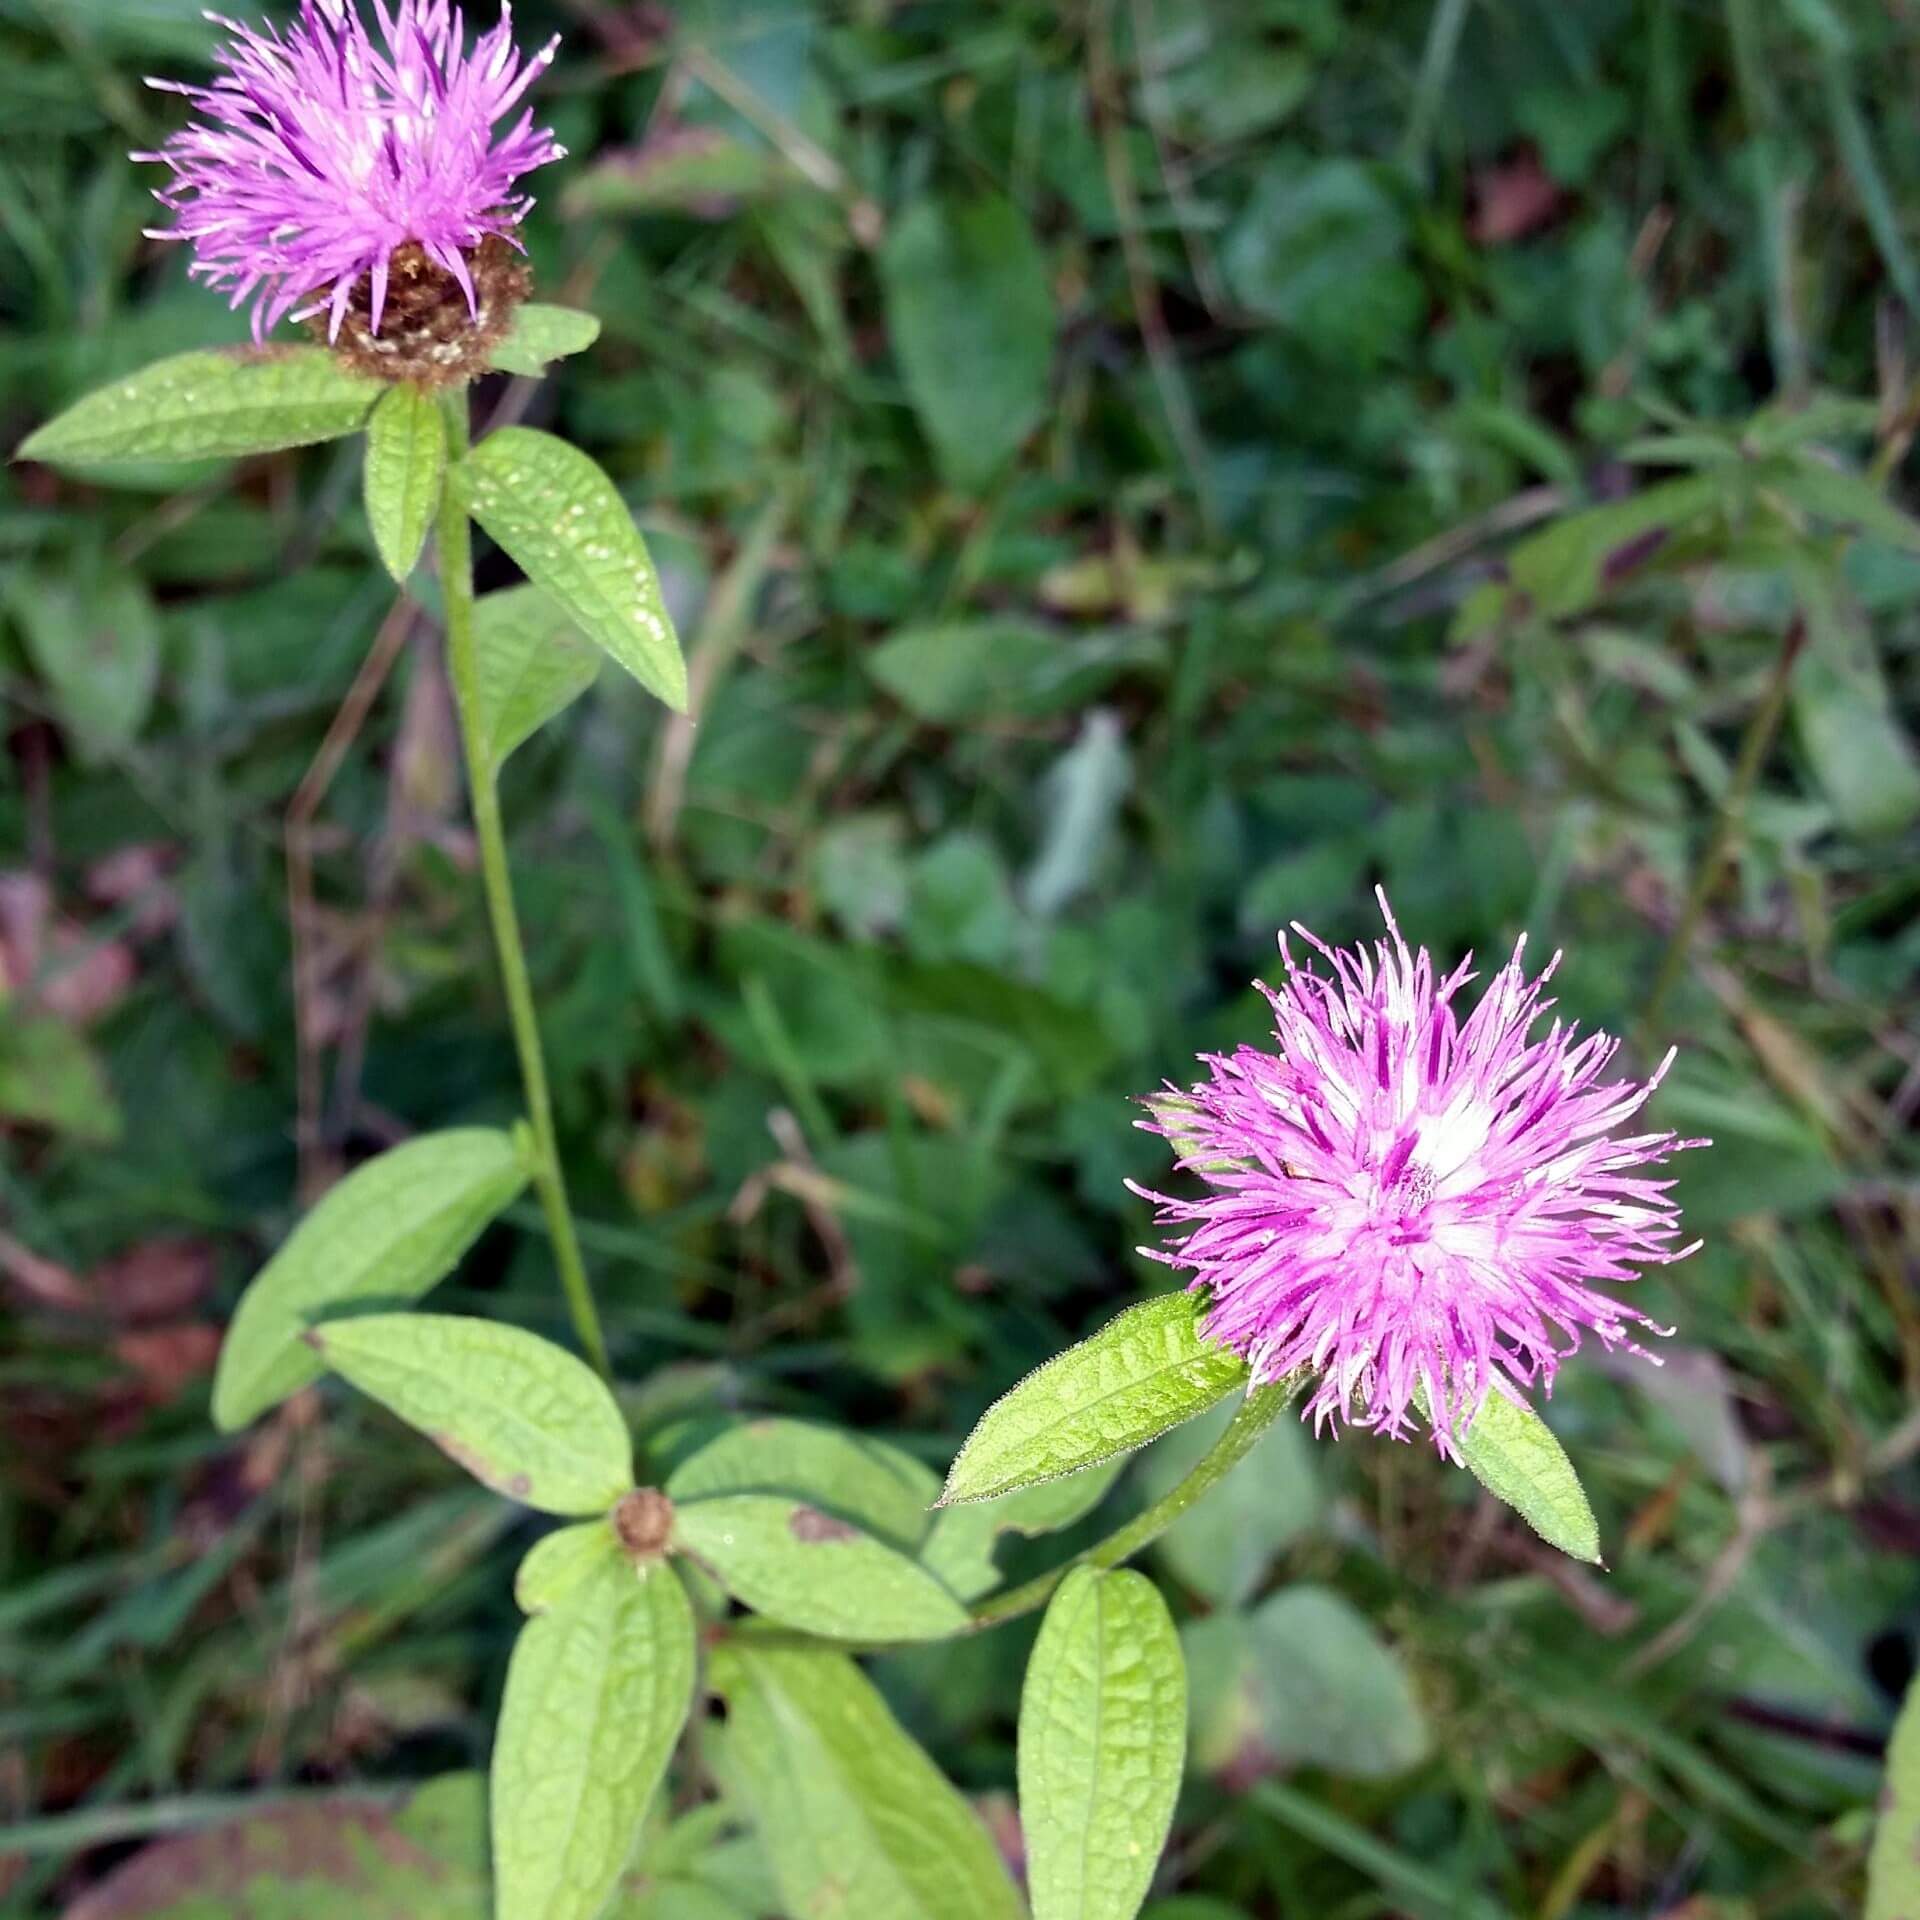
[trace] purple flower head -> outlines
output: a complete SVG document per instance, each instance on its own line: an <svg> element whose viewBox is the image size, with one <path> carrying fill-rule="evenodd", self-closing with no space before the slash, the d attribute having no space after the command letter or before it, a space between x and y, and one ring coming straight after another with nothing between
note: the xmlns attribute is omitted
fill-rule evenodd
<svg viewBox="0 0 1920 1920"><path fill-rule="evenodd" d="M1279 1051L1203 1056L1210 1080L1151 1100L1148 1130L1163 1134L1210 1190L1197 1200L1153 1194L1160 1224L1188 1223L1185 1238L1152 1256L1191 1272L1212 1297L1204 1333L1245 1356L1260 1382L1308 1368L1319 1377L1308 1406L1318 1426L1343 1421L1405 1439L1415 1412L1427 1412L1437 1446L1448 1457L1490 1390L1516 1400L1536 1380L1549 1389L1559 1362L1587 1332L1638 1352L1629 1330L1653 1325L1593 1284L1632 1280L1637 1267L1685 1258L1670 1182L1638 1172L1697 1142L1659 1131L1613 1136L1660 1084L1672 1053L1646 1083L1601 1079L1620 1043L1602 1033L1582 1039L1562 1020L1530 1039L1552 1003L1541 995L1559 956L1531 981L1523 974L1524 937L1468 1015L1454 1009L1471 960L1440 981L1427 951L1410 952L1381 893L1388 940L1337 953L1296 925L1295 931L1332 966L1332 977L1296 963L1282 934L1283 984L1261 989L1273 1008Z"/></svg>
<svg viewBox="0 0 1920 1920"><path fill-rule="evenodd" d="M171 166L176 177L155 195L174 218L151 237L190 242L194 274L229 294L235 308L252 299L256 339L306 301L301 317L325 311L336 339L358 282L368 279L371 333L379 333L394 253L410 242L459 286L476 317L480 310L467 254L494 235L509 242L532 202L512 190L519 177L563 152L524 109L504 132L495 131L553 57L557 40L526 60L513 45L510 3L495 28L469 46L463 14L446 0L369 0L378 31L363 19L356 0L301 0L298 16L284 31L213 17L233 35L207 88L154 79L148 84L187 96L198 116L156 152L133 156Z"/></svg>

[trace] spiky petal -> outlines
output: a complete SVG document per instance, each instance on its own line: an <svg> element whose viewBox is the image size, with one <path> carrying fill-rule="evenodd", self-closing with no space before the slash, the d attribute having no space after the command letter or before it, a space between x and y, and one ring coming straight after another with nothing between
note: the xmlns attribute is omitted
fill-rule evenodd
<svg viewBox="0 0 1920 1920"><path fill-rule="evenodd" d="M1637 1349L1632 1330L1653 1325L1599 1287L1636 1278L1637 1269L1686 1257L1669 1182L1644 1175L1675 1151L1708 1143L1658 1131L1615 1136L1657 1088L1673 1055L1645 1082L1602 1079L1620 1042L1558 1021L1531 1037L1553 1003L1542 995L1560 956L1529 981L1522 939L1469 1015L1455 1012L1470 960L1440 980L1427 950L1410 951L1381 892L1387 940L1337 953L1296 925L1294 931L1332 967L1331 976L1296 962L1282 934L1283 982L1261 989L1272 1007L1279 1050L1203 1056L1209 1080L1150 1100L1146 1129L1166 1136L1209 1191L1189 1200L1149 1192L1161 1222L1191 1228L1171 1248L1142 1250L1192 1274L1212 1296L1204 1332L1244 1355L1263 1382L1308 1368L1318 1379L1308 1405L1317 1425L1346 1422L1404 1439L1424 1408L1440 1450L1449 1457L1489 1390L1517 1400L1534 1384L1550 1389L1558 1364L1589 1331L1607 1345Z"/></svg>
<svg viewBox="0 0 1920 1920"><path fill-rule="evenodd" d="M330 335L337 336L357 282L369 280L373 331L379 329L391 257L412 241L476 303L467 256L492 234L510 240L533 201L513 190L520 177L562 155L552 136L523 108L503 133L496 131L554 55L557 39L528 59L514 46L510 3L496 26L469 45L464 15L447 0L370 0L371 26L355 0L304 0L290 25L253 27L213 15L232 37L216 56L216 78L206 88L153 79L149 85L186 96L197 117L156 151L133 157L171 166L175 178L155 195L173 219L151 237L189 242L195 275L229 294L235 308L252 302L256 338L297 309L328 313Z"/></svg>

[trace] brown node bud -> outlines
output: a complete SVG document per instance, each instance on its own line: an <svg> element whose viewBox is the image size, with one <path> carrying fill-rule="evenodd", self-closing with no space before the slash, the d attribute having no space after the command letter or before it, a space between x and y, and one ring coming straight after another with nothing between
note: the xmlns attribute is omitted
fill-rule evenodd
<svg viewBox="0 0 1920 1920"><path fill-rule="evenodd" d="M354 286L332 350L351 369L383 380L435 389L472 381L488 370L491 354L510 329L514 313L532 291L532 275L524 257L504 239L491 234L464 255L474 288L475 308L454 276L432 259L417 242L407 242L390 255L388 290L377 335L372 328L372 280L365 274ZM326 343L331 314L324 310L308 320L309 329Z"/></svg>
<svg viewBox="0 0 1920 1920"><path fill-rule="evenodd" d="M613 1510L613 1524L616 1535L628 1556L638 1565L665 1555L673 1531L674 1505L666 1494L656 1488L643 1488L627 1493Z"/></svg>

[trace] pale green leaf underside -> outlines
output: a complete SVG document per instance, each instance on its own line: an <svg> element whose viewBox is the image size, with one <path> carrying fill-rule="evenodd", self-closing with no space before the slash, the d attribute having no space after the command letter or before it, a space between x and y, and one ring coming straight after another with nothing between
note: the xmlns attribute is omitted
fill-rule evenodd
<svg viewBox="0 0 1920 1920"><path fill-rule="evenodd" d="M942 1500L949 1504L988 1499L1033 1483L1057 1478L1139 1447L1245 1384L1248 1370L1238 1355L1202 1339L1197 1325L1206 1303L1195 1295L1175 1294L1152 1299L1120 1315L1096 1334L1033 1372L988 1410L952 1465Z"/></svg>
<svg viewBox="0 0 1920 1920"><path fill-rule="evenodd" d="M1164 1601L1144 1575L1080 1568L1063 1583L1050 1604L1027 1669L1017 1732L1019 1794L1033 1920L1132 1920L1146 1896L1171 1823L1184 1764L1187 1716L1185 1666L1176 1632Z"/></svg>
<svg viewBox="0 0 1920 1920"><path fill-rule="evenodd" d="M894 1719L881 1697L849 1659L831 1653L755 1648L735 1640L715 1650L708 1677L730 1711L718 1752L722 1773L751 1811L779 1884L783 1911L812 1920L1020 1920L1020 1904L993 1842L963 1798Z"/></svg>
<svg viewBox="0 0 1920 1920"><path fill-rule="evenodd" d="M631 1443L623 1416L605 1385L585 1363L550 1342L513 1326L473 1318L418 1314L383 1314L326 1322L307 1336L328 1366L431 1440L485 1485L529 1507L564 1515L601 1514L631 1488Z"/></svg>
<svg viewBox="0 0 1920 1920"><path fill-rule="evenodd" d="M446 422L437 402L417 386L403 384L390 387L374 407L368 421L363 491L368 518L381 559L395 580L404 582L417 565L440 498L447 460Z"/></svg>
<svg viewBox="0 0 1920 1920"><path fill-rule="evenodd" d="M1579 1560L1597 1564L1601 1558L1598 1525L1576 1472L1558 1439L1537 1414L1497 1393L1489 1393L1468 1431L1458 1442L1461 1459L1486 1488L1508 1504L1549 1543Z"/></svg>
<svg viewBox="0 0 1920 1920"><path fill-rule="evenodd" d="M126 461L173 461L237 457L324 442L359 430L386 389L378 382L346 370L324 349L290 347L193 352L168 358L91 393L33 434L18 450L17 457L67 465L100 465Z"/></svg>
<svg viewBox="0 0 1920 1920"><path fill-rule="evenodd" d="M599 1569L521 1630L510 1664L490 1770L497 1920L591 1920L602 1911L627 1863L692 1703L696 1661L696 1629L685 1591L667 1563L655 1562L643 1575L624 1563Z"/></svg>
<svg viewBox="0 0 1920 1920"><path fill-rule="evenodd" d="M965 1607L915 1560L830 1513L779 1494L734 1494L695 1501L677 1509L675 1543L709 1568L735 1598L774 1621L828 1638L901 1641L938 1639L963 1629L969 1620Z"/></svg>
<svg viewBox="0 0 1920 1920"><path fill-rule="evenodd" d="M517 309L509 334L494 347L489 358L494 369L528 377L541 377L550 362L584 351L598 339L602 327L598 317L588 312L553 304L530 302Z"/></svg>
<svg viewBox="0 0 1920 1920"><path fill-rule="evenodd" d="M1911 1920L1920 1913L1920 1684L1912 1685L1895 1725L1887 1756L1885 1780L1879 1801L1880 1813L1868 1860L1867 1889L1863 1920Z"/></svg>
<svg viewBox="0 0 1920 1920"><path fill-rule="evenodd" d="M534 582L549 591L585 633L667 705L684 711L687 700L686 674L678 640L644 543L612 481L589 456L553 436L532 429L507 427L484 440L465 463L473 516Z"/></svg>
<svg viewBox="0 0 1920 1920"><path fill-rule="evenodd" d="M557 1529L540 1539L523 1557L515 1576L514 1597L522 1611L532 1615L550 1611L591 1576L611 1567L628 1564L609 1518L605 1515Z"/></svg>
<svg viewBox="0 0 1920 1920"><path fill-rule="evenodd" d="M1273 1765L1310 1765L1357 1778L1385 1778L1418 1764L1430 1751L1431 1735L1408 1677L1394 1653L1344 1597L1326 1589L1294 1584L1277 1593L1249 1613L1219 1612L1187 1625L1182 1637L1188 1668L1194 1759L1209 1770L1231 1772L1251 1760Z"/></svg>
<svg viewBox="0 0 1920 1920"><path fill-rule="evenodd" d="M604 655L582 638L558 603L538 586L520 585L484 595L475 604L475 636L480 729L490 764L496 771L507 758L595 683Z"/></svg>
<svg viewBox="0 0 1920 1920"><path fill-rule="evenodd" d="M518 1146L506 1132L479 1128L451 1130L418 1138L367 1162L331 1189L301 1222L244 1293L222 1346L211 1402L216 1425L233 1432L320 1375L321 1363L302 1341L312 1317L355 1300L402 1302L418 1298L449 1272L480 1232L525 1186L529 1173Z"/></svg>
<svg viewBox="0 0 1920 1920"><path fill-rule="evenodd" d="M938 1477L917 1460L884 1443L842 1430L791 1419L766 1418L747 1421L716 1437L676 1468L665 1485L669 1496L681 1503L745 1492L778 1494L804 1501L851 1522L873 1536L908 1553L916 1552L927 1534L939 1488Z"/></svg>

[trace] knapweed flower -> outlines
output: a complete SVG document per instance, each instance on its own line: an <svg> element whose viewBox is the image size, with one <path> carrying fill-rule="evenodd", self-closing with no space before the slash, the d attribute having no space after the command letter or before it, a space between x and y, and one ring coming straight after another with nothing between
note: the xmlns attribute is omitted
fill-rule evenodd
<svg viewBox="0 0 1920 1920"><path fill-rule="evenodd" d="M1162 1223L1192 1227L1172 1248L1142 1250L1192 1274L1211 1297L1202 1332L1245 1356L1259 1382L1305 1369L1318 1378L1307 1407L1318 1425L1344 1422L1403 1438L1423 1409L1440 1450L1449 1457L1489 1391L1515 1398L1536 1382L1547 1388L1584 1331L1638 1352L1631 1330L1653 1325L1599 1288L1686 1256L1669 1182L1639 1172L1698 1142L1658 1131L1615 1136L1659 1085L1673 1054L1644 1083L1602 1079L1620 1043L1555 1020L1537 1037L1558 956L1532 981L1523 973L1524 937L1468 1015L1455 1010L1471 959L1440 981L1429 953L1410 951L1380 893L1388 940L1335 952L1296 925L1294 931L1331 965L1331 976L1296 962L1282 934L1283 983L1261 989L1272 1006L1279 1051L1203 1056L1209 1080L1150 1100L1148 1130L1164 1134L1209 1191L1193 1200L1150 1193Z"/></svg>
<svg viewBox="0 0 1920 1920"><path fill-rule="evenodd" d="M464 15L447 0L369 0L371 25L355 0L301 0L297 17L283 29L213 17L231 35L205 88L156 79L148 84L186 96L197 116L156 151L134 157L171 166L175 178L155 195L173 218L151 236L190 243L193 274L252 309L256 339L287 317L324 319L328 338L388 377L457 378L474 335L496 338L528 286L514 236L532 202L514 184L563 151L520 100L553 56L557 41L525 59L514 45L510 3L495 27L469 44Z"/></svg>

